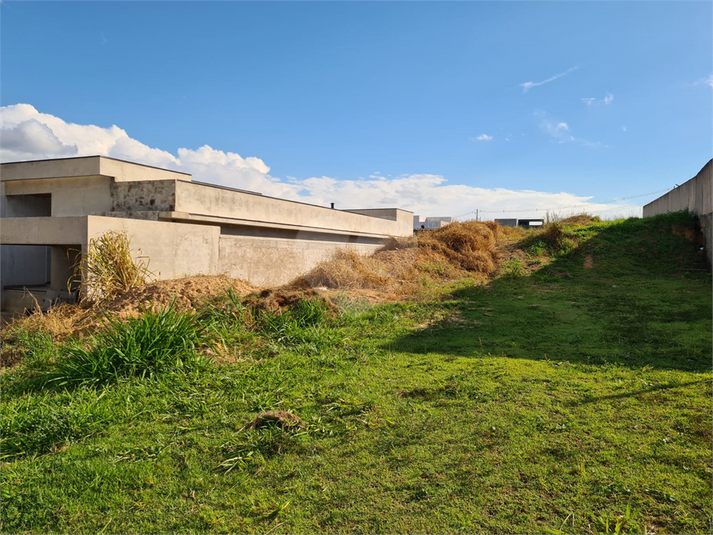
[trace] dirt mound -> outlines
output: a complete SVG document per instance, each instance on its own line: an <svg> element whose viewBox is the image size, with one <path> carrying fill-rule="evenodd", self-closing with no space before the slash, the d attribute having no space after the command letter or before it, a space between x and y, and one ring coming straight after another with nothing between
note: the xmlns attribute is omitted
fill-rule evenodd
<svg viewBox="0 0 713 535"><path fill-rule="evenodd" d="M198 305L224 294L230 290L241 297L255 292L255 288L244 281L230 278L226 276L195 276L186 278L157 281L138 288L134 288L121 296L104 305L103 309L110 313L115 313L121 316L130 316L138 314L142 308L164 308L173 302L176 309L180 311L188 311L193 309Z"/></svg>

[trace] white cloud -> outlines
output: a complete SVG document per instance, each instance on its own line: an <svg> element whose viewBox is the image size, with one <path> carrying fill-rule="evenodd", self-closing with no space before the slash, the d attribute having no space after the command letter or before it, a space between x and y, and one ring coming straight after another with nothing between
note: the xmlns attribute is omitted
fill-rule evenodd
<svg viewBox="0 0 713 535"><path fill-rule="evenodd" d="M476 137L476 140L479 141L490 141L494 138L484 133Z"/></svg>
<svg viewBox="0 0 713 535"><path fill-rule="evenodd" d="M621 128L623 132L626 132L627 131L627 127L626 125L622 125Z"/></svg>
<svg viewBox="0 0 713 535"><path fill-rule="evenodd" d="M595 98L590 97L584 98L580 100L588 106L604 104L602 105L609 105L613 101L614 97L612 93L607 93L602 100L598 100Z"/></svg>
<svg viewBox="0 0 713 535"><path fill-rule="evenodd" d="M711 74L707 77L699 80L693 83L692 85L696 86L697 85L707 85L712 88L713 88L713 74Z"/></svg>
<svg viewBox="0 0 713 535"><path fill-rule="evenodd" d="M535 115L541 117L540 126L541 131L547 134L555 141L559 143L564 143L576 140L569 132L569 125L565 122L555 122L553 121L543 113L538 113Z"/></svg>
<svg viewBox="0 0 713 535"><path fill-rule="evenodd" d="M527 92L533 87L540 86L551 82L568 74L573 71L578 69L578 66L574 66L566 71L555 75L540 82L533 82L529 81L519 85L523 88L523 93Z"/></svg>
<svg viewBox="0 0 713 535"><path fill-rule="evenodd" d="M540 121L539 126L541 131L549 136L551 140L560 144L576 142L581 146L586 148L593 149L605 148L607 145L599 141L592 141L574 136L571 131L570 127L566 122L553 120L544 111L539 111L534 114Z"/></svg>
<svg viewBox="0 0 713 535"><path fill-rule="evenodd" d="M218 150L206 145L196 149L178 148L175 154L148 146L129 136L126 131L114 125L108 128L68 123L57 117L41 113L27 103L0 108L0 161L11 161L99 154L191 173L195 180L259 192L267 195L327 206L334 201L338 208L383 207L400 207L423 216L458 215L466 214L466 220L476 209L493 217L526 216L538 217L548 209L563 213L602 210L613 206L588 202L590 198L564 192L553 193L528 190L518 191L501 188L491 189L448 183L445 177L433 174L416 174L386 177L375 171L368 179L341 180L328 176L301 178L287 176L285 180L269 175L270 167L258 157L243 157L236 153ZM549 121L543 129L555 138L569 136L569 125L563 122L553 122L544 117L542 122Z"/></svg>

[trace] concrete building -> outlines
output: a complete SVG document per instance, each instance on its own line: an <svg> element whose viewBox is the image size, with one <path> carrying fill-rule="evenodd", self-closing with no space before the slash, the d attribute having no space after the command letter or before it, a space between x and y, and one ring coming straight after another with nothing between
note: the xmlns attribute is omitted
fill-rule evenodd
<svg viewBox="0 0 713 535"><path fill-rule="evenodd" d="M99 156L84 157L0 164L0 244L0 280L3 308L8 304L12 292L23 287L34 288L42 301L67 295L67 285L77 253L86 251L90 240L110 231L126 231L130 237L133 254L149 258L149 268L159 280L199 274L226 274L260 286L282 284L307 271L341 247L348 247L365 254L375 251L386 238L412 235L413 213L398 209L374 209L337 210L194 181L187 174Z"/></svg>
<svg viewBox="0 0 713 535"><path fill-rule="evenodd" d="M416 215L413 219L413 230L436 229L448 225L454 221L454 217L427 217L423 220L420 220L420 216Z"/></svg>
<svg viewBox="0 0 713 535"><path fill-rule="evenodd" d="M540 218L534 219L525 219L508 218L504 219L494 219L494 221L502 226L514 227L518 226L527 229L533 228L537 228L543 226L544 220Z"/></svg>

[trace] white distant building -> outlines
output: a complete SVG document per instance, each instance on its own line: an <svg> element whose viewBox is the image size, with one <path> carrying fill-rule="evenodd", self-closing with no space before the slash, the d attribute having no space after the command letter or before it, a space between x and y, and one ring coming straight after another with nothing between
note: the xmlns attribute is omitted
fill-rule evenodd
<svg viewBox="0 0 713 535"><path fill-rule="evenodd" d="M414 230L418 230L435 229L448 225L454 221L454 217L427 217L423 220L420 219L421 216L415 215L413 221L414 222L413 226Z"/></svg>

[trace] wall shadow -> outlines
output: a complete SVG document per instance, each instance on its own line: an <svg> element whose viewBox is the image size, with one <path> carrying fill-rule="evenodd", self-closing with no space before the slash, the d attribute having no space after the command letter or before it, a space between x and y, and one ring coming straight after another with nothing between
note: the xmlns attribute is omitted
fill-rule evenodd
<svg viewBox="0 0 713 535"><path fill-rule="evenodd" d="M648 367L703 372L711 370L713 335L711 279L703 253L687 229L694 228L689 214L669 214L645 219L631 219L615 225L602 227L581 238L575 250L527 276L498 278L485 286L460 290L452 294L457 304L442 307L443 318L427 327L408 334L389 344L390 350L418 354L435 353L447 355L483 358L495 356L597 365L614 364L632 368Z"/></svg>

